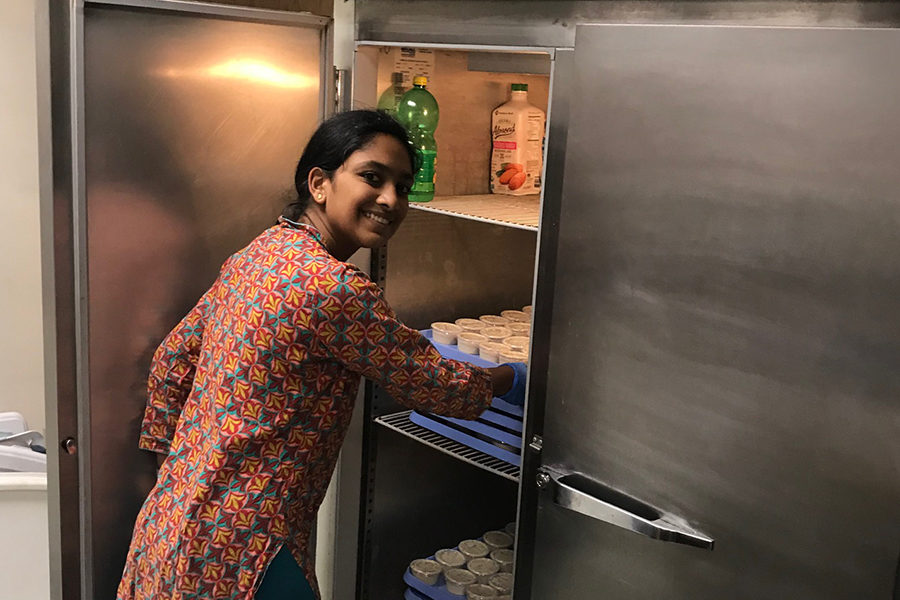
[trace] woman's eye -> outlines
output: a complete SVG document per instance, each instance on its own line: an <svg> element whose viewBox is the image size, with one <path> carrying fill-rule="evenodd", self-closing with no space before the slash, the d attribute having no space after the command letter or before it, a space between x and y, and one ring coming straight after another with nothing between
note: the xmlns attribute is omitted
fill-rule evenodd
<svg viewBox="0 0 900 600"><path fill-rule="evenodd" d="M365 172L361 175L366 182L372 185L380 185L380 178L377 173L371 172Z"/></svg>
<svg viewBox="0 0 900 600"><path fill-rule="evenodd" d="M402 196L408 196L411 190L411 186L409 185L403 184L399 184L396 189L398 194Z"/></svg>

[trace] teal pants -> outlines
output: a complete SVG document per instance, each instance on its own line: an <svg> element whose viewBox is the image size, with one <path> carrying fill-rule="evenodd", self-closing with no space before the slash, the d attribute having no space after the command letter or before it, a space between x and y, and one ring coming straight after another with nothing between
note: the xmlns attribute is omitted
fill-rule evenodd
<svg viewBox="0 0 900 600"><path fill-rule="evenodd" d="M255 600L315 600L314 594L306 579L302 570L296 562L288 549L283 547L271 562L255 595Z"/></svg>

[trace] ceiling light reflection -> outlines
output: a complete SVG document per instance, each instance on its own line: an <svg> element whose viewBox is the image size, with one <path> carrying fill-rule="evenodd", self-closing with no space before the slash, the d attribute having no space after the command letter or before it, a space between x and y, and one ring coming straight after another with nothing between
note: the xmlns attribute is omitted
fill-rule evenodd
<svg viewBox="0 0 900 600"><path fill-rule="evenodd" d="M211 67L195 69L182 69L168 68L160 71L161 75L172 78L193 77L203 77L223 79L238 79L277 87L290 88L310 88L318 85L318 76L310 76L285 70L265 61L253 59L234 59Z"/></svg>

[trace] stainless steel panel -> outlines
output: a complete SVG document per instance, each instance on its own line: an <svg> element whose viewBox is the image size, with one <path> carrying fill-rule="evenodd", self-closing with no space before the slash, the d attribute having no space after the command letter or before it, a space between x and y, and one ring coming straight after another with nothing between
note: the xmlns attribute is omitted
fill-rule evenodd
<svg viewBox="0 0 900 600"><path fill-rule="evenodd" d="M894 588L900 529L900 239L900 136L900 74L893 58L900 55L900 30L701 27L579 26L555 276L543 440L543 464L585 474L662 510L682 517L717 541L712 552L652 540L557 507L550 492L540 494L531 597L542 600L589 597L640 599L803 598L888 598Z"/></svg>
<svg viewBox="0 0 900 600"><path fill-rule="evenodd" d="M862 25L876 27L897 25L900 21L900 7L897 3L864 1L856 2L780 1L774 0L749 2L737 0L678 1L674 2L630 0L595 1L589 0L510 0L499 2L476 0L430 0L426 2L410 2L406 0L356 0L358 40L460 44L502 44L517 46L571 47L574 42L576 24L583 23L684 23L841 27Z"/></svg>
<svg viewBox="0 0 900 600"><path fill-rule="evenodd" d="M248 22L237 21L242 9L228 9L228 16L219 17L166 10L90 5L84 8L83 55L85 238L75 240L86 248L84 307L86 311L85 390L78 419L88 435L80 441L82 464L89 466L90 479L83 480L84 598L113 598L136 513L154 479L154 457L137 449L137 435L145 401L145 385L150 357L162 338L214 279L221 262L274 221L292 184L295 162L324 109L323 63L326 58L324 21L284 17L285 25L272 22L279 14L268 11L249 11ZM153 7L178 8L177 4L153 2Z"/></svg>
<svg viewBox="0 0 900 600"><path fill-rule="evenodd" d="M452 321L458 318L492 314L510 308L518 308L531 302L536 244L536 236L533 232L419 211L411 210L401 228L387 246L385 295L392 307L406 324L420 329L428 328L433 321Z"/></svg>

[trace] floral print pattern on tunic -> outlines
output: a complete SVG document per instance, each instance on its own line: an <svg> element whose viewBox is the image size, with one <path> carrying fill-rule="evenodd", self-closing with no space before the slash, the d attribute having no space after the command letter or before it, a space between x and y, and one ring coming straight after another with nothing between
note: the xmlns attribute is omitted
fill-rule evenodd
<svg viewBox="0 0 900 600"><path fill-rule="evenodd" d="M492 393L488 371L442 357L420 333L399 323L380 290L364 273L328 254L317 231L283 224L270 228L225 263L216 282L160 345L152 362L148 386L149 397L141 430L140 447L168 455L138 516L117 599L122 600L251 599L268 564L286 544L318 596L310 531L333 471L350 419L361 375L374 380L408 407L461 418L475 418L489 406Z"/></svg>

